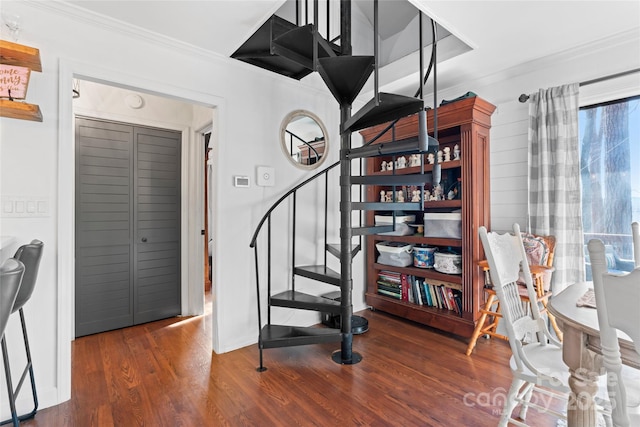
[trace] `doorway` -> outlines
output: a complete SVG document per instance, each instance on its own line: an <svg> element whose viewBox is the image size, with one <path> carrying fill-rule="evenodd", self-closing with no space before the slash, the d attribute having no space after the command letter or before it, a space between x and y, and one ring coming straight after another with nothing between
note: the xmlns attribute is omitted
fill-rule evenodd
<svg viewBox="0 0 640 427"><path fill-rule="evenodd" d="M204 163L204 224L205 228L204 233L205 239L204 243L205 261L205 273L204 289L206 293L211 291L213 276L212 264L213 242L213 235L210 223L213 217L213 213L211 208L212 204L210 202L209 191L212 186L211 180L213 176L212 172L213 160L211 153L212 149L211 145L211 131L207 131L203 133L205 165Z"/></svg>
<svg viewBox="0 0 640 427"><path fill-rule="evenodd" d="M73 236L75 231L75 197L74 193L75 169L74 115L90 116L176 130L182 131L182 166L181 283L182 316L204 313L204 305L202 257L203 200L202 151L194 130L224 121L224 98L201 91L186 93L177 86L161 84L145 75L126 74L89 63L82 63L60 58L58 80L60 107L58 134L59 145L58 168L58 236ZM75 303L75 238L58 238L57 243L58 252L57 269L57 317L58 329L56 350L58 391L63 400L71 394L71 354L69 344L75 335L74 307ZM181 102L185 111L193 110L191 123L177 123L173 114L156 117L164 108L153 109L154 116L148 115L151 109L144 103L139 110L114 111L101 108L107 103L123 105L122 98L105 97L89 98L87 105L78 105L78 101L85 99L85 89L82 85L85 81L139 94L145 98L148 94L163 98L166 104L170 101ZM218 332L219 322L215 320L219 316L218 299L212 299L212 343L215 352L222 352ZM75 79L81 79L79 99L71 99ZM214 130L212 138L218 148L220 135ZM218 286L214 280L212 291ZM215 189L210 189L210 194L215 194ZM146 111L147 116L140 115Z"/></svg>

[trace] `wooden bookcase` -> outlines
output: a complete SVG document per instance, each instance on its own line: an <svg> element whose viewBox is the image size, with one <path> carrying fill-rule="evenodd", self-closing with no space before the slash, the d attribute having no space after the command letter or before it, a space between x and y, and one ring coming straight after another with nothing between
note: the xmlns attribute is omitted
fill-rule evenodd
<svg viewBox="0 0 640 427"><path fill-rule="evenodd" d="M438 138L441 148L450 147L452 154L454 145L458 145L460 149L460 159L441 163L443 184L450 186L459 179L459 193L454 200L425 201L423 211L406 213L416 215L416 223L421 223L424 212L450 212L460 209L462 220L461 239L433 238L416 235L405 236L373 235L366 237L366 302L373 308L465 337L471 336L478 318L483 297L484 275L476 263L484 257L477 229L483 225L490 229L489 139L491 116L496 107L479 97L472 97L438 107ZM413 276L437 283L450 283L451 287L462 291L462 313L421 305L379 294L377 285L378 275L381 270L391 271ZM404 242L409 244L436 246L444 250L452 248L462 254L462 274L444 274L431 269L412 267L396 267L376 263L379 254L375 244L382 241ZM424 174L426 182L430 183L432 166L424 157L424 168L417 166L381 172L381 162L392 161L391 157L375 157L367 160L366 175L415 174ZM415 115L401 119L395 126L395 141L418 138L418 119ZM380 200L380 192L392 188L378 185L368 185L365 191L366 202L376 202ZM387 125L381 125L360 131L366 143L376 136ZM433 110L429 110L427 116L429 133L433 135ZM368 211L366 215L366 225L373 225L376 212ZM393 139L390 131L374 143L385 143ZM407 201L412 197L408 190Z"/></svg>

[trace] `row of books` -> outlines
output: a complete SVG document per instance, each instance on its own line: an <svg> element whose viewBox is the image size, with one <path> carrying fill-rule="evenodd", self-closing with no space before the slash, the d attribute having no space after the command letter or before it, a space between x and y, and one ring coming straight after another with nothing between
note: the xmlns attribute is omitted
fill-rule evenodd
<svg viewBox="0 0 640 427"><path fill-rule="evenodd" d="M443 282L434 281L424 278L392 271L383 270L378 273L377 288L377 292L382 295L420 305L450 310L462 316L462 292L452 284L447 284Z"/></svg>

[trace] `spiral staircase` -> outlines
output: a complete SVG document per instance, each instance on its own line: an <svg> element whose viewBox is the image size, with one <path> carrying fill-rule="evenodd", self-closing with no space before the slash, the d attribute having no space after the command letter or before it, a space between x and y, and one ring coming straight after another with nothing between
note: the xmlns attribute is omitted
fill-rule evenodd
<svg viewBox="0 0 640 427"><path fill-rule="evenodd" d="M352 259L360 250L359 236L394 231L394 226L353 226L352 211L420 211L424 201L402 203L352 202L352 185L424 185L424 178L414 175L352 176L351 160L384 155L401 155L427 152L430 146L437 146L437 141L426 134L426 118L423 99L378 91L378 71L377 67L378 43L375 37L373 56L355 56L351 54L351 1L342 0L340 12L340 36L332 41L325 39L313 22L302 25L295 24L275 15L268 19L231 57L282 75L298 80L314 72L319 74L339 105L341 113L340 133L341 141L340 160L291 189L267 210L255 230L250 245L254 250L259 329L260 371L264 370L263 349L341 341L341 348L332 355L334 362L347 365L358 363L362 356L353 350L352 305ZM307 184L325 177L324 263L320 265L295 265L296 217L296 196ZM272 216L285 201L293 205L292 228L290 234L294 255L288 268L292 271L291 288L283 292L272 294ZM297 310L312 310L340 317L340 328L310 327L271 324L271 307L284 307ZM425 117L422 126L425 130L418 139L371 145L383 133L393 130L393 125L398 119L416 113ZM340 195L340 244L327 243L327 199L330 192L328 176L334 170L339 171ZM314 295L297 291L295 285L295 277L302 277L339 287L339 298L330 299L322 295ZM360 147L351 148L351 134L362 129L391 122L389 126L374 139ZM351 115L351 105L373 73L375 92L373 98L355 114ZM339 258L340 272L334 271L327 266L327 255ZM263 324L261 300L265 299L263 284L266 280L267 319ZM378 30L378 1L374 0L374 35ZM314 0L314 22L318 22L318 1ZM265 255L259 250L259 242L266 241Z"/></svg>

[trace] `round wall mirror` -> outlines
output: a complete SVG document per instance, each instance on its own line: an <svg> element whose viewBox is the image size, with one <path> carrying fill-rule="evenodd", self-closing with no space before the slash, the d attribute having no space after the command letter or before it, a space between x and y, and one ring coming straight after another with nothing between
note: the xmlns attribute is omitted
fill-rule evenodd
<svg viewBox="0 0 640 427"><path fill-rule="evenodd" d="M296 166L307 169L314 169L318 167L323 163L328 151L327 131L320 119L311 112L303 110L296 110L287 115L282 123L280 135L281 143L282 148L285 154Z"/></svg>

